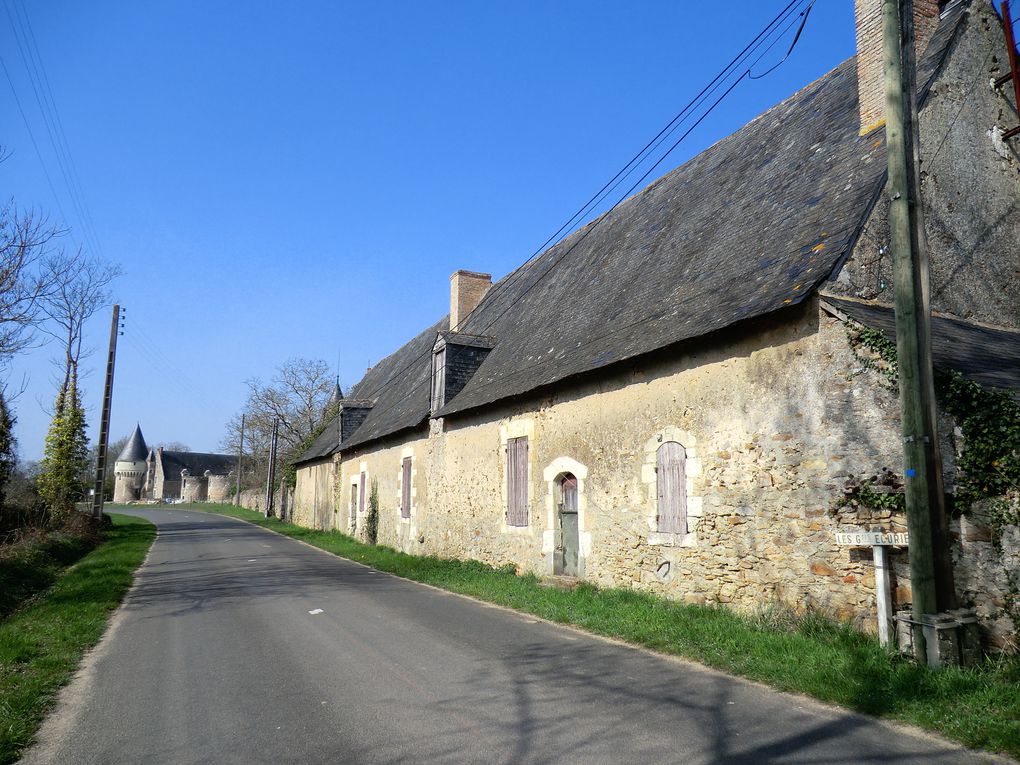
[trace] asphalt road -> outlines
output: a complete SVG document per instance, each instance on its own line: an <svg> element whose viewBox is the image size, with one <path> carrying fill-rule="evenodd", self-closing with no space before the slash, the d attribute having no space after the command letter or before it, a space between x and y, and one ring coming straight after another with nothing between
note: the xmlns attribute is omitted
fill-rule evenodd
<svg viewBox="0 0 1020 765"><path fill-rule="evenodd" d="M107 635L66 692L25 763L83 763L909 763L990 762L987 758L909 731L768 689L684 662L658 656L376 572L242 522L178 509L135 512L158 523L159 535L133 589Z"/></svg>

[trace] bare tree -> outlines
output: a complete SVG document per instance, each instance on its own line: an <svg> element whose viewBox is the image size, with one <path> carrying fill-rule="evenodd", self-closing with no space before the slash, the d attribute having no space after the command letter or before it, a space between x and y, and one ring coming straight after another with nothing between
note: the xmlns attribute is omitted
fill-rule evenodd
<svg viewBox="0 0 1020 765"><path fill-rule="evenodd" d="M246 411L258 417L278 420L280 424L279 437L288 449L301 443L320 424L334 385L328 364L324 361L295 358L289 360L278 368L277 374L269 385L265 385L257 378L248 381L249 395Z"/></svg>
<svg viewBox="0 0 1020 765"><path fill-rule="evenodd" d="M250 476L249 469L254 467L256 476L264 477L267 471L269 444L274 422L279 422L279 465L285 464L297 456L296 451L320 427L335 385L327 362L294 357L281 365L270 384L264 384L258 377L247 380L248 398L243 411L245 418L244 444L245 474ZM233 417L226 425L227 432L221 446L232 454L237 452L240 435L240 414Z"/></svg>
<svg viewBox="0 0 1020 765"><path fill-rule="evenodd" d="M38 323L43 301L50 295L57 273L43 266L48 253L48 244L60 232L32 212L20 213L12 200L0 206L0 365L6 364L12 356L30 345L32 341L32 331Z"/></svg>
<svg viewBox="0 0 1020 765"><path fill-rule="evenodd" d="M170 441L168 442L160 442L155 445L155 448L162 448L166 451L177 452L190 452L191 450L189 446L179 441Z"/></svg>
<svg viewBox="0 0 1020 765"><path fill-rule="evenodd" d="M40 309L49 321L41 325L42 330L61 343L64 350L62 390L66 388L72 375L76 373L83 351L84 325L97 311L110 301L109 285L121 272L119 267L86 257L80 251L70 256L62 251L47 257L44 270L50 281L50 287L40 300Z"/></svg>

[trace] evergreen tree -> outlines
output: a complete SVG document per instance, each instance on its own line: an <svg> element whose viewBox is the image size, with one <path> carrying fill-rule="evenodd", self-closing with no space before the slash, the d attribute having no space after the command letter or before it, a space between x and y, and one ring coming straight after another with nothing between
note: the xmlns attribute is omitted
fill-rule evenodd
<svg viewBox="0 0 1020 765"><path fill-rule="evenodd" d="M74 504L85 496L86 482L83 477L88 473L88 447L85 429L85 416L77 386L77 372L73 369L67 379L67 384L60 389L55 403L53 420L46 438L44 456L37 482L39 493L55 521L60 522L68 518L74 510Z"/></svg>
<svg viewBox="0 0 1020 765"><path fill-rule="evenodd" d="M3 389L0 387L0 512L4 509L6 502L6 491L7 485L14 472L16 465L16 441L13 434L13 429L16 419L10 410Z"/></svg>

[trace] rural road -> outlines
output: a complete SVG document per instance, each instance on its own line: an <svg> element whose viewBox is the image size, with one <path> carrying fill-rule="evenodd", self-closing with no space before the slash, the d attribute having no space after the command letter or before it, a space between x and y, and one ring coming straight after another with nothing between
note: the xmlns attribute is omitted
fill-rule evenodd
<svg viewBox="0 0 1020 765"><path fill-rule="evenodd" d="M523 763L955 763L999 761L904 730L674 660L599 639L364 568L243 522L210 514L162 509L131 512L159 524L159 536L112 628L47 721L25 763Z"/></svg>

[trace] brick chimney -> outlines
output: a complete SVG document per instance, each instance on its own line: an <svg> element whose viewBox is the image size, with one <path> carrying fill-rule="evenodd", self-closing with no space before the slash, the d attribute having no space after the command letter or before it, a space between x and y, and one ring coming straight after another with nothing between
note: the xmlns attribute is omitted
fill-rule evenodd
<svg viewBox="0 0 1020 765"><path fill-rule="evenodd" d="M884 124L885 92L884 77L882 14L883 0L855 0L855 7L860 124L860 134L864 135ZM937 0L913 0L915 35L915 51L918 58L923 54L938 24L941 2Z"/></svg>
<svg viewBox="0 0 1020 765"><path fill-rule="evenodd" d="M458 270L451 275L450 331L458 331L459 325L481 301L484 296L492 286L491 275L464 270Z"/></svg>

